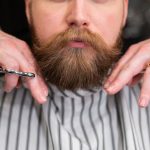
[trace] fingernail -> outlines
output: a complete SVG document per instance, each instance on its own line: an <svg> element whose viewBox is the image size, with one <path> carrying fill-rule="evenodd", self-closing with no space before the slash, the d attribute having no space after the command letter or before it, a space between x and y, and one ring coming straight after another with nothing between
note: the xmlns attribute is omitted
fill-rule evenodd
<svg viewBox="0 0 150 150"><path fill-rule="evenodd" d="M111 85L108 89L107 88L108 92L112 92L110 93L115 92L115 88L117 88L113 85Z"/></svg>
<svg viewBox="0 0 150 150"><path fill-rule="evenodd" d="M47 96L43 96L43 94L40 98L40 102L43 103L47 101Z"/></svg>
<svg viewBox="0 0 150 150"><path fill-rule="evenodd" d="M146 99L141 98L139 101L139 105L142 107L146 107L147 105L148 104Z"/></svg>
<svg viewBox="0 0 150 150"><path fill-rule="evenodd" d="M108 80L104 85L105 90L106 89L110 86L110 82Z"/></svg>
<svg viewBox="0 0 150 150"><path fill-rule="evenodd" d="M42 89L43 93L47 98L48 95L48 89L44 87Z"/></svg>
<svg viewBox="0 0 150 150"><path fill-rule="evenodd" d="M10 93L12 89L10 88L8 88L4 87L4 91L8 93Z"/></svg>
<svg viewBox="0 0 150 150"><path fill-rule="evenodd" d="M44 90L44 93L47 98L48 95L48 90Z"/></svg>

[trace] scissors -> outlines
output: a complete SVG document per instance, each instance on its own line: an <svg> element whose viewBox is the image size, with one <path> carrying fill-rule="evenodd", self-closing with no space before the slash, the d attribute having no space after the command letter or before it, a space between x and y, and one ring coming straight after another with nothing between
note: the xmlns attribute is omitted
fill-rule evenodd
<svg viewBox="0 0 150 150"><path fill-rule="evenodd" d="M0 73L5 74L15 74L22 77L27 77L34 78L35 76L35 74L30 72L23 72L12 70L5 69L1 67L0 68Z"/></svg>

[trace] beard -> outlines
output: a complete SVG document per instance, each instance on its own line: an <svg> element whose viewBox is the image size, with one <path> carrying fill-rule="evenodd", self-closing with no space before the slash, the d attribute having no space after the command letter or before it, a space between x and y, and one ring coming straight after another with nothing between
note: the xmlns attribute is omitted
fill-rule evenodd
<svg viewBox="0 0 150 150"><path fill-rule="evenodd" d="M35 32L32 32L33 42L33 46L32 50L35 57L42 73L45 79L49 82L64 90L71 90L73 91L79 89L84 89L95 88L100 87L107 76L109 70L112 66L119 58L122 40L119 36L114 46L108 46L100 35L91 32L87 29L80 29L76 27L71 27L65 31L51 37L49 39L47 42L43 43L38 39ZM80 48L74 47L70 47L68 43L73 41L79 41L84 43L87 47Z"/></svg>

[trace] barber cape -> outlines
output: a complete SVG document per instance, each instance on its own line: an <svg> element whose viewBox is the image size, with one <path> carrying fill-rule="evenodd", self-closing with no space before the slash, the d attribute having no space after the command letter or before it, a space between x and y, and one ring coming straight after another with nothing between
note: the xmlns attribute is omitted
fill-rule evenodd
<svg viewBox="0 0 150 150"><path fill-rule="evenodd" d="M140 89L139 84L132 88L126 87L117 94L112 96L108 95L102 88L97 89L79 90L75 92L67 91L62 91L53 85L49 85L49 92L48 101L42 105L37 104L27 89L23 87L15 90L8 94L3 91L2 86L2 82L1 80L0 101L0 150L150 150L150 107L146 108L140 108L138 105L138 97L140 93Z"/></svg>

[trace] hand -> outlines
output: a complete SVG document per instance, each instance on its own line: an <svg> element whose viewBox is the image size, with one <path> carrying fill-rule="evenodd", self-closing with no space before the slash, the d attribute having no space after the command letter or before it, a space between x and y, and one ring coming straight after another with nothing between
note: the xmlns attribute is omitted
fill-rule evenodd
<svg viewBox="0 0 150 150"><path fill-rule="evenodd" d="M37 64L32 54L30 49L26 43L10 35L5 33L2 31L0 31L0 66L7 69L12 70L20 71L25 72L30 72L35 73L35 78L24 78L24 81L27 87L30 91L34 99L38 101L39 103L43 103L45 102L48 95L48 90L47 86L44 81L41 75L40 74ZM5 79L4 89L6 92L10 92L11 91L16 87L17 87L20 81L19 78L19 76L11 74L5 74L4 81Z"/></svg>
<svg viewBox="0 0 150 150"><path fill-rule="evenodd" d="M110 94L115 94L121 90L125 85L133 85L140 81L141 79L142 77L143 79L142 86L140 95L139 100L139 105L142 107L147 107L150 101L150 67L146 67L148 66L146 65L150 63L150 39L149 39L134 45L129 48L125 54L119 61L114 68L111 74L107 80L104 85L104 89ZM140 73L145 69L144 74Z"/></svg>

